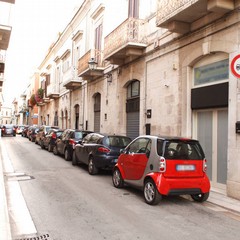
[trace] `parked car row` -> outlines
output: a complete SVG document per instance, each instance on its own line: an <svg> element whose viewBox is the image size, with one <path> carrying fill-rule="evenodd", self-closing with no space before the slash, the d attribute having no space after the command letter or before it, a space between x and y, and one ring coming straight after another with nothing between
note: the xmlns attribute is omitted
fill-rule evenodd
<svg viewBox="0 0 240 240"><path fill-rule="evenodd" d="M140 136L133 140L126 136L96 133L89 131L84 131L69 129L63 130L50 128L38 143L42 149L46 149L50 152L53 151L53 154L62 156L68 161L72 161L72 165L83 164L88 165L88 172L91 176L97 174L100 169L103 169L112 171L112 182L114 187L121 188L127 185L143 190L144 199L147 204L154 205L160 203L162 196L177 195L190 195L194 201L201 202L208 200L210 189L210 182L206 173L207 169L207 160L199 142L196 140L178 137L165 137L146 135Z"/></svg>

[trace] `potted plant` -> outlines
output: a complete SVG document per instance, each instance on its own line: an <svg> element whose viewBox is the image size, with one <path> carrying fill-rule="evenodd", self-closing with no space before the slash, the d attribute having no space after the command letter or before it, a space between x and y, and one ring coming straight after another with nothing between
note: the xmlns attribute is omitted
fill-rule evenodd
<svg viewBox="0 0 240 240"><path fill-rule="evenodd" d="M40 88L36 91L38 92L35 94L35 99L37 103L42 102L43 102L44 90L45 89Z"/></svg>
<svg viewBox="0 0 240 240"><path fill-rule="evenodd" d="M35 106L36 103L35 94L32 94L29 101L31 107Z"/></svg>

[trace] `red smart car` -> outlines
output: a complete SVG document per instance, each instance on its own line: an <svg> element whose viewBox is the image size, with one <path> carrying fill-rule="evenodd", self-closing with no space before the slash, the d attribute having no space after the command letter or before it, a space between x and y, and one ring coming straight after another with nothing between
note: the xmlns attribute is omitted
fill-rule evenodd
<svg viewBox="0 0 240 240"><path fill-rule="evenodd" d="M123 187L125 183L143 189L145 201L151 205L155 205L160 201L163 195L184 195L189 194L194 201L201 202L206 201L209 195L210 187L210 182L206 174L207 165L204 153L198 141L197 140L175 137L161 137L148 135L146 136L139 136L129 144L126 148L122 150L117 163L113 170L113 185L117 188Z"/></svg>

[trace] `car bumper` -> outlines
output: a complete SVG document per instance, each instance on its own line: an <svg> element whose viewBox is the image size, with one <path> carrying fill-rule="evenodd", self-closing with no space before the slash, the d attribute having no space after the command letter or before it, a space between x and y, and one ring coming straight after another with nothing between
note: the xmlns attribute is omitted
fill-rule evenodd
<svg viewBox="0 0 240 240"><path fill-rule="evenodd" d="M94 162L96 167L102 169L112 170L115 165L116 164L118 160L118 156L94 156Z"/></svg>
<svg viewBox="0 0 240 240"><path fill-rule="evenodd" d="M185 178L167 178L162 175L164 174L159 173L155 174L153 173L151 177L152 177L160 194L165 195L174 195L195 194L206 193L210 191L210 182L206 174L205 173L203 177Z"/></svg>

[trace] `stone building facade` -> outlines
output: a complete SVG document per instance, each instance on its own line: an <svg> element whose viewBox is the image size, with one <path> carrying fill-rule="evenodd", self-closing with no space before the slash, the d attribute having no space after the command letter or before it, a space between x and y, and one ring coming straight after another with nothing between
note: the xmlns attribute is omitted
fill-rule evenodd
<svg viewBox="0 0 240 240"><path fill-rule="evenodd" d="M208 174L211 180L212 187L230 196L240 199L240 136L236 131L236 122L240 120L239 80L230 72L230 65L233 58L239 54L240 8L240 0L180 0L176 1L156 0L135 0L123 1L97 0L93 1L85 0L66 27L49 49L48 53L39 67L41 86L44 90L43 100L39 105L39 124L57 125L62 128L77 128L109 133L124 134L134 138L140 134L177 135L199 139L205 151L208 162Z"/></svg>

